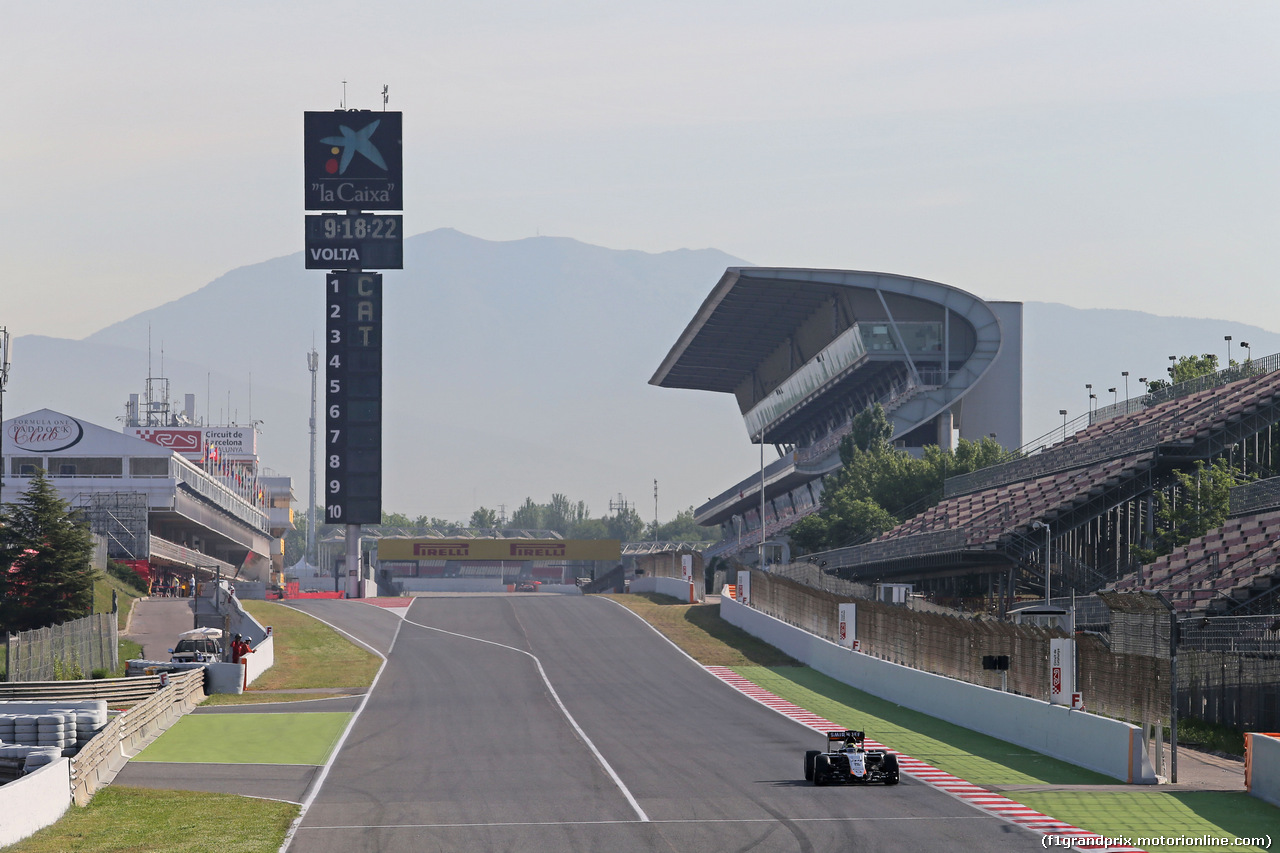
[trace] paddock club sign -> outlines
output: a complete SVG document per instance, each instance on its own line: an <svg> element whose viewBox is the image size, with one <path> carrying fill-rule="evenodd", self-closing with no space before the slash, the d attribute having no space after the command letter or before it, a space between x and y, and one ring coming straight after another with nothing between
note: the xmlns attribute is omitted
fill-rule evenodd
<svg viewBox="0 0 1280 853"><path fill-rule="evenodd" d="M620 540L567 540L497 539L445 540L441 539L381 539L378 543L378 560L410 561L471 560L500 561L585 561L590 560L617 561L621 558Z"/></svg>

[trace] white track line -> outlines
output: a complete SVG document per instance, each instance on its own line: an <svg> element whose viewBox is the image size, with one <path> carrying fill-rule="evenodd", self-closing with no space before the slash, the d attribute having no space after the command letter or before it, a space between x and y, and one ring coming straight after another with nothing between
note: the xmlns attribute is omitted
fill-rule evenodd
<svg viewBox="0 0 1280 853"><path fill-rule="evenodd" d="M1084 839L1093 838L1094 834L1040 813L1015 801L937 769L917 758L897 753L902 772L982 812L1041 835L1070 836ZM634 611L614 599L604 598L633 615L697 666L750 699L814 731L824 732L842 727L772 694L727 667L707 666L700 664L654 626ZM1135 847L1090 848L1093 853L1134 853ZM869 740L868 745L883 746Z"/></svg>
<svg viewBox="0 0 1280 853"><path fill-rule="evenodd" d="M635 825L637 821L607 820L591 821L494 822L490 823L402 824L348 825L309 826L303 830L434 829L467 828L537 827ZM966 817L949 816L849 817L788 818L786 823L848 823L871 822L916 822L970 820L993 820L989 815L975 815ZM647 821L653 824L693 825L712 824L778 824L778 818L710 818L662 819Z"/></svg>
<svg viewBox="0 0 1280 853"><path fill-rule="evenodd" d="M298 815L291 824L279 849L279 853L287 852L300 825L323 785L335 761L374 690L387 664L387 656L368 644L348 632L329 622L305 611L295 610L309 616L337 631L381 658L383 662L363 698L331 752L328 760L312 784L305 797ZM396 626L396 630L388 649L388 655L393 650L404 622L403 618Z"/></svg>
<svg viewBox="0 0 1280 853"><path fill-rule="evenodd" d="M618 788L637 815L641 822L649 822L649 818L627 787L595 745L568 710L552 685L538 657L530 652L518 648L493 641L449 631L409 620L406 614L404 621L424 629L505 649L525 655L533 660L546 688L571 726Z"/></svg>
<svg viewBox="0 0 1280 853"><path fill-rule="evenodd" d="M1048 816L1015 801L933 767L925 762L890 749L897 755L902 772L980 811L1043 836L1051 835L1086 840L1100 836ZM839 725L812 713L764 689L727 667L712 666L705 669L745 696L778 713L820 732L843 729ZM1092 853L1140 853L1136 848L1125 846L1088 846ZM868 747L889 749L868 738Z"/></svg>

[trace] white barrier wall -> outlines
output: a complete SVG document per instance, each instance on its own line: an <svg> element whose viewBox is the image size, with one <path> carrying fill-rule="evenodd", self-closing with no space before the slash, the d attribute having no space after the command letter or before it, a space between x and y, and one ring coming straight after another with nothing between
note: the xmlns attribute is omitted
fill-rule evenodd
<svg viewBox="0 0 1280 853"><path fill-rule="evenodd" d="M631 592L648 592L662 594L692 603L700 599L696 594L696 589L693 583L677 578L665 577L643 576L632 580L630 587Z"/></svg>
<svg viewBox="0 0 1280 853"><path fill-rule="evenodd" d="M908 708L1126 782L1155 785L1157 779L1140 732L1136 726L1041 701L919 671L842 647L722 596L719 613L727 621L832 678Z"/></svg>
<svg viewBox="0 0 1280 853"><path fill-rule="evenodd" d="M1280 735L1255 733L1246 734L1248 741L1248 761L1246 769L1246 783L1249 794L1280 808Z"/></svg>
<svg viewBox="0 0 1280 853"><path fill-rule="evenodd" d="M262 641L252 645L252 652L244 658L247 669L247 684L251 684L264 672L274 665L274 636L266 636Z"/></svg>
<svg viewBox="0 0 1280 853"><path fill-rule="evenodd" d="M71 806L70 759L62 758L16 780L0 787L0 847L15 843L56 822Z"/></svg>

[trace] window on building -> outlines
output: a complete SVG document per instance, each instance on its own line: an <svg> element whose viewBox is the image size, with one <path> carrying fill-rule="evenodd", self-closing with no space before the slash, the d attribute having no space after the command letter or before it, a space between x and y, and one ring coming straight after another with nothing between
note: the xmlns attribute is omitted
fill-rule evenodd
<svg viewBox="0 0 1280 853"><path fill-rule="evenodd" d="M10 476L28 477L33 476L38 469L42 471L45 467L43 457L27 457L15 456L10 458Z"/></svg>
<svg viewBox="0 0 1280 853"><path fill-rule="evenodd" d="M123 472L123 459L119 457L54 457L50 459L52 469L57 472L56 476L95 477L121 477Z"/></svg>
<svg viewBox="0 0 1280 853"><path fill-rule="evenodd" d="M130 458L130 476L141 477L167 477L169 473L169 457L143 457L141 458Z"/></svg>

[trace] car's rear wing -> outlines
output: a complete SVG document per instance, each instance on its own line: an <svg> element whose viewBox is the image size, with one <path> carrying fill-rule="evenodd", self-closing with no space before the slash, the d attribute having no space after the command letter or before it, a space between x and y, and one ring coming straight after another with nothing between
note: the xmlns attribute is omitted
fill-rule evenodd
<svg viewBox="0 0 1280 853"><path fill-rule="evenodd" d="M826 734L829 743L838 741L845 742L853 741L860 744L865 740L865 734L863 731L855 730L843 730L839 731L828 731Z"/></svg>

